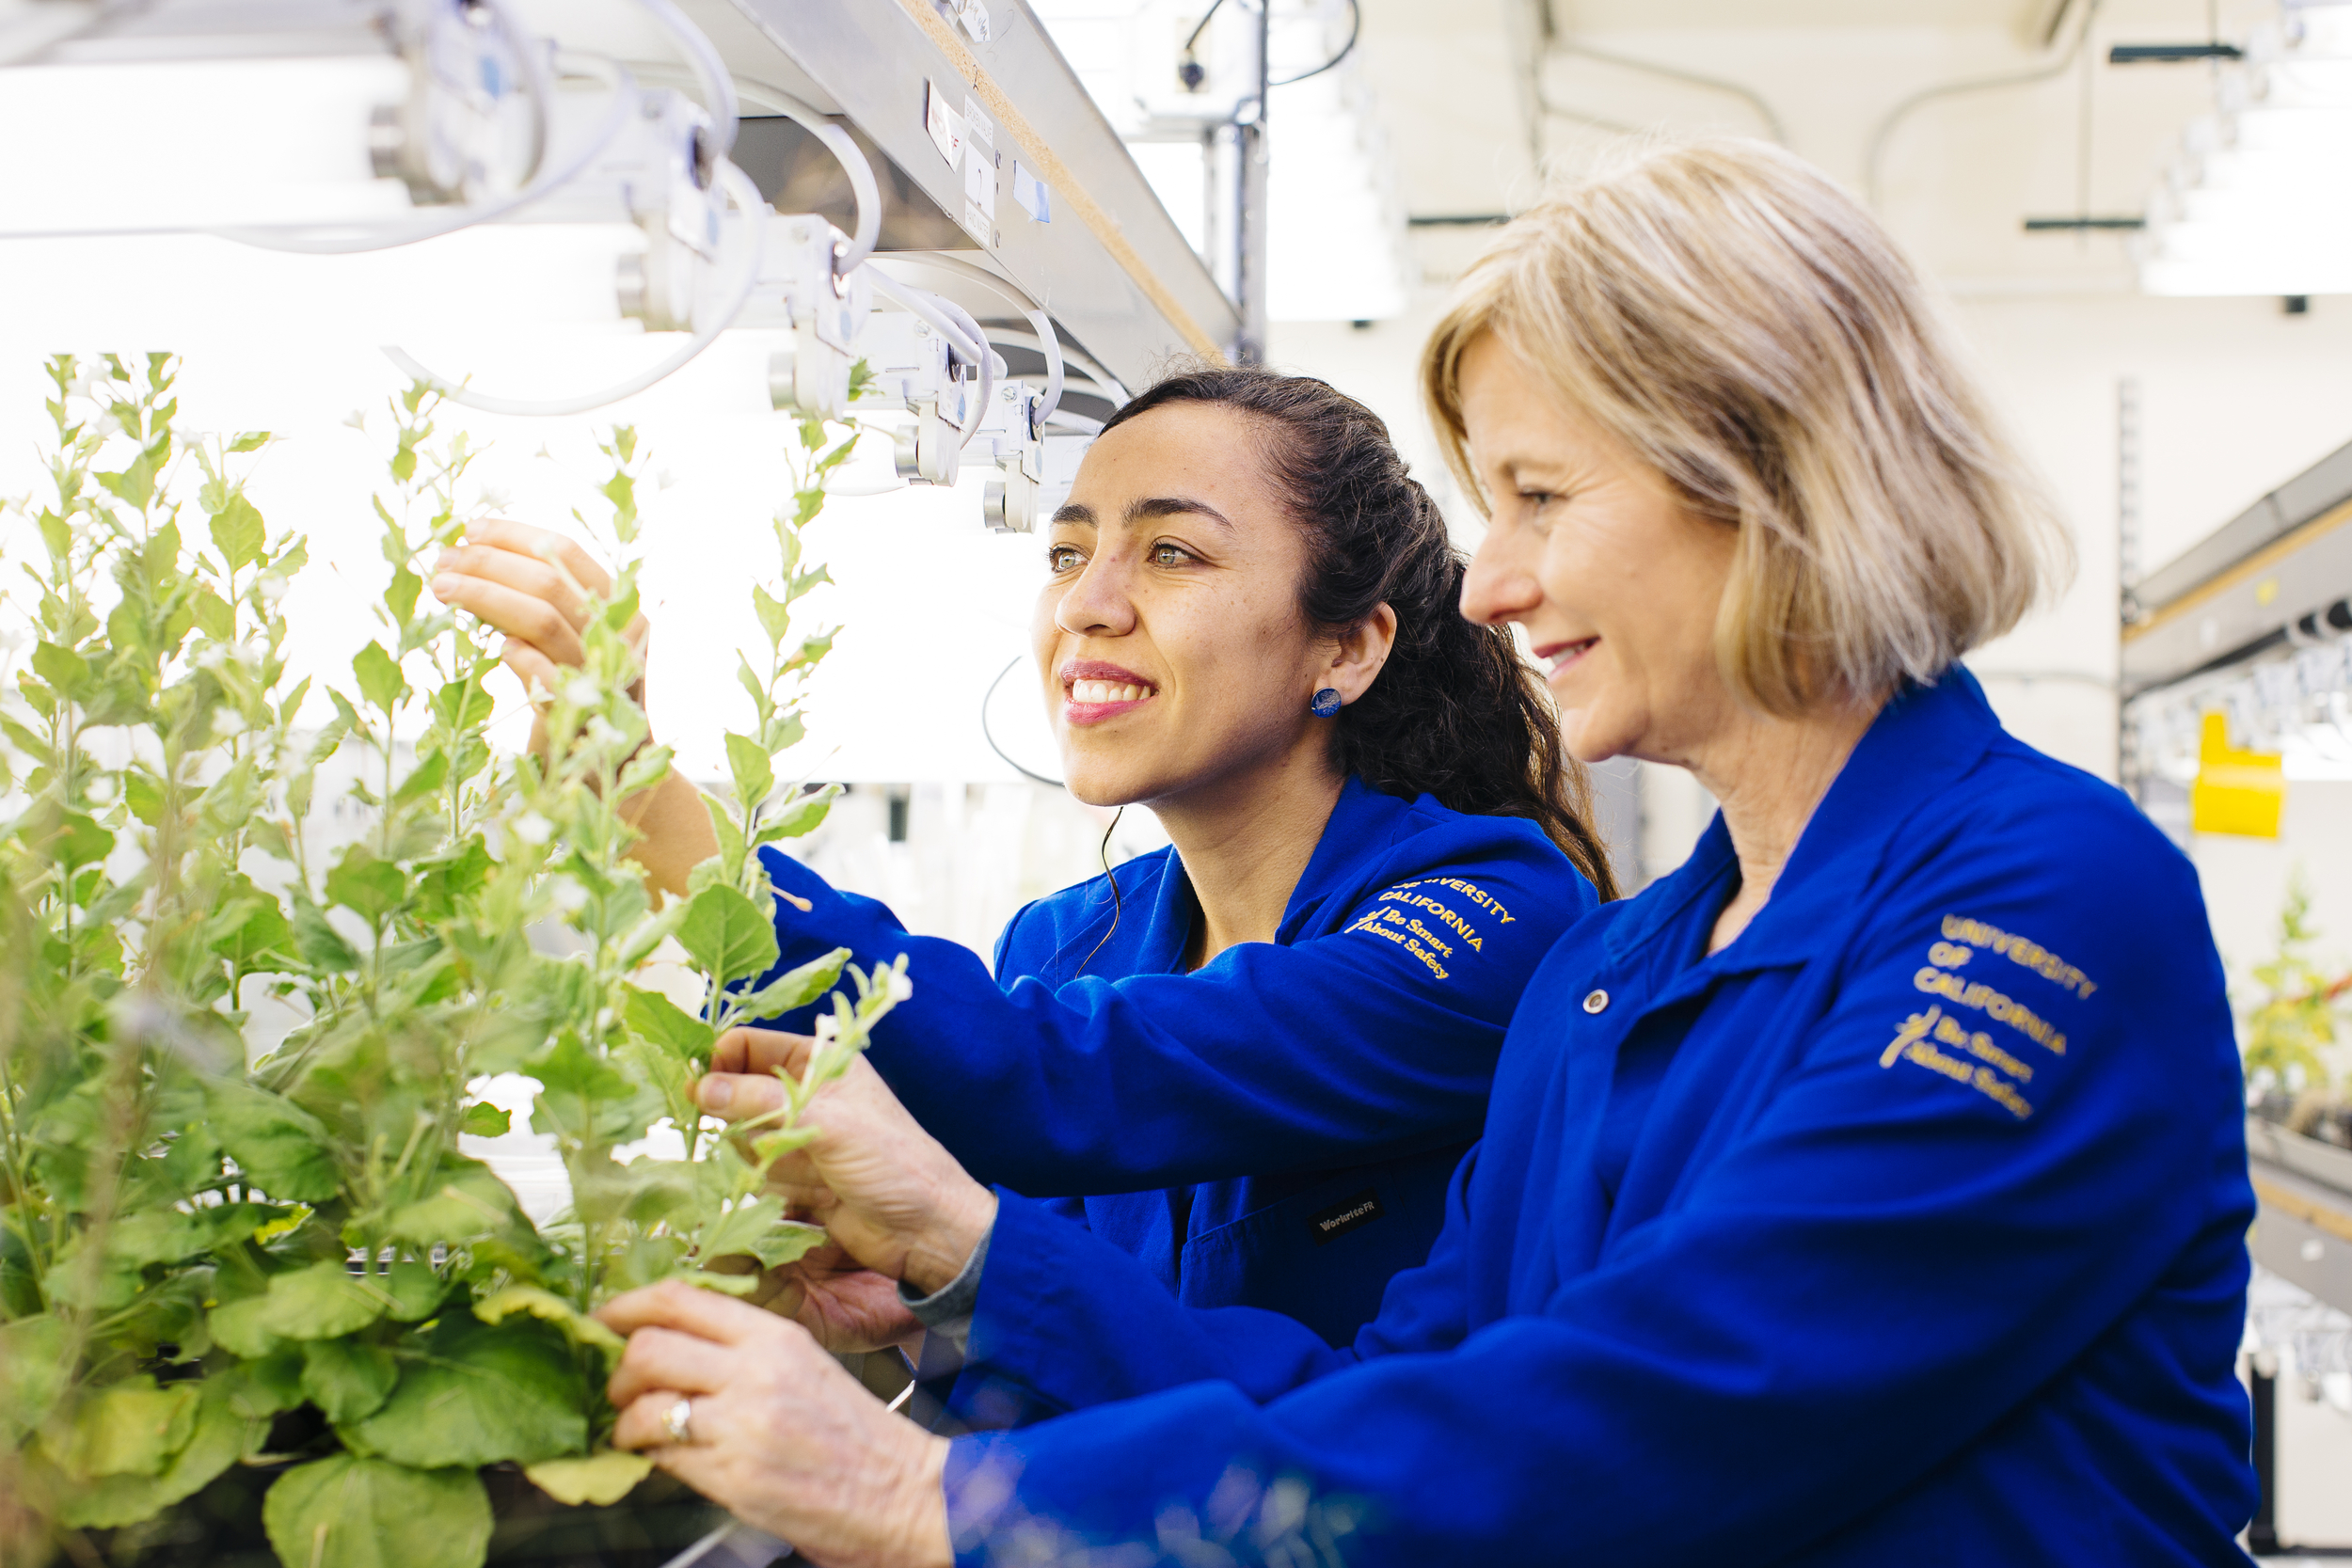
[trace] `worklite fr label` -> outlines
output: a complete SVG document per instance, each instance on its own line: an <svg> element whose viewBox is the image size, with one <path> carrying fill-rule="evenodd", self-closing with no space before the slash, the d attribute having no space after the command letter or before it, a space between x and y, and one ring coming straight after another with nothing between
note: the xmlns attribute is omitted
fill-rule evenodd
<svg viewBox="0 0 2352 1568"><path fill-rule="evenodd" d="M1347 1232L1360 1227L1382 1216L1383 1212L1375 1190L1369 1189L1309 1216L1309 1224L1318 1245L1324 1244Z"/></svg>

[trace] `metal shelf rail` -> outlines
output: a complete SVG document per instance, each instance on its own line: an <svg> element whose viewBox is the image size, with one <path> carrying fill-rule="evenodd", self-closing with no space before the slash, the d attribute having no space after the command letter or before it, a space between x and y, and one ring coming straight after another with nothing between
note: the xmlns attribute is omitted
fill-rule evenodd
<svg viewBox="0 0 2352 1568"><path fill-rule="evenodd" d="M1219 356L1234 341L1241 320L1034 14L1019 0L948 8L919 0L687 0L684 8L740 82L771 85L834 117L886 159L898 178L887 182L884 254L893 249L889 201L921 198L929 213L953 220L959 250L975 251L1052 315L1100 363L1128 384L1144 384L1171 355ZM934 139L928 113L935 91L993 142L993 184L950 164ZM949 249L910 232L898 249ZM1021 198L1038 186L1043 189L1043 221ZM1003 312L976 295L986 315Z"/></svg>
<svg viewBox="0 0 2352 1568"><path fill-rule="evenodd" d="M2328 1306L2352 1313L2352 1151L2292 1132L2275 1124L2250 1117L2247 1125L2250 1173L2260 1207L2248 1244L2254 1261ZM2247 1539L2256 1556L2352 1557L2352 1545L2319 1546L2281 1542L2277 1528L2277 1368L2257 1356L2250 1370L2255 1463L2263 1496Z"/></svg>
<svg viewBox="0 0 2352 1568"><path fill-rule="evenodd" d="M2122 585L2120 671L2124 783L2153 819L2180 837L2190 832L2190 781L2200 776L2202 731L2210 714L2225 715L2231 747L2341 768L2352 757L2352 443L2281 484L2169 563ZM2248 1245L2261 1268L2338 1311L2352 1312L2352 1151L2249 1117L2249 1169L2260 1208ZM2255 1460L2263 1496L2247 1541L2256 1556L2352 1557L2352 1547L2281 1543L2277 1527L2277 1355L2266 1344L2249 1356Z"/></svg>

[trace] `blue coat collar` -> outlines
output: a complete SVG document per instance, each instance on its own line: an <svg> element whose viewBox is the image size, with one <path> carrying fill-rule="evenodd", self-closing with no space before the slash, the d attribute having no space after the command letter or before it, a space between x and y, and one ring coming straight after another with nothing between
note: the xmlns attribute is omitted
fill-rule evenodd
<svg viewBox="0 0 2352 1568"><path fill-rule="evenodd" d="M1891 837L1919 804L1973 768L2002 731L1978 682L1964 668L1955 666L1931 687L1908 686L1888 702L1862 738L1807 825L1764 909L1732 944L1706 960L1712 973L1734 973L1804 963L1832 940L1857 890L1873 875ZM1695 900L1710 914L1727 898L1737 872L1736 857L1719 811L1685 864L1638 895L1605 935L1608 950L1620 958L1693 915Z"/></svg>
<svg viewBox="0 0 2352 1568"><path fill-rule="evenodd" d="M1325 900L1336 894L1352 897L1359 892L1355 877L1368 857L1383 852L1392 844L1396 820L1412 808L1412 802L1378 791L1352 774L1346 778L1314 851L1293 892L1278 929L1278 941L1289 944L1319 911Z"/></svg>
<svg viewBox="0 0 2352 1568"><path fill-rule="evenodd" d="M1394 837L1394 824L1414 803L1381 793L1352 775L1346 779L1311 857L1290 897L1277 934L1277 942L1289 945L1313 919L1327 899L1336 895L1353 898L1358 892L1356 875L1367 857L1386 850ZM1164 851L1155 882L1133 890L1140 903L1148 896L1149 923L1134 973L1175 973L1181 965L1198 907L1180 856L1171 848Z"/></svg>

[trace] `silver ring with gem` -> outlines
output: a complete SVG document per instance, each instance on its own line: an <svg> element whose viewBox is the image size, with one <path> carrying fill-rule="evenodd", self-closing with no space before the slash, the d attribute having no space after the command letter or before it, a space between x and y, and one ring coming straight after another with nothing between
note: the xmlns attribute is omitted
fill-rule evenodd
<svg viewBox="0 0 2352 1568"><path fill-rule="evenodd" d="M663 1429L670 1444L674 1446L686 1446L691 1443L691 1398L682 1397L664 1411L661 1419Z"/></svg>

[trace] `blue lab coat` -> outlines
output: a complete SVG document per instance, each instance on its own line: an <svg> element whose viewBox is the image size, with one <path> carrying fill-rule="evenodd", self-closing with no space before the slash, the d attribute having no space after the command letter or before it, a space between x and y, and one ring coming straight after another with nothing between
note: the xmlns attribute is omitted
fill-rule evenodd
<svg viewBox="0 0 2352 1568"><path fill-rule="evenodd" d="M1005 927L994 974L958 942L909 935L882 904L834 890L810 869L770 849L765 861L775 886L812 903L807 912L777 900L781 969L846 944L862 966L909 954L914 994L877 1029L869 1058L916 1117L976 1175L1042 1198L1133 1256L1168 1293L1195 1306L1252 1305L1284 1312L1341 1345L1375 1313L1389 1277L1423 1260L1441 1226L1452 1170L1480 1128L1502 1034L1526 980L1558 935L1597 904L1593 888L1531 820L1455 813L1425 796L1406 801L1348 780L1270 943L1241 943L1188 975L1181 968L1198 906L1172 847L1119 866L1117 910L1105 876L1025 906Z"/></svg>
<svg viewBox="0 0 2352 1568"><path fill-rule="evenodd" d="M1682 869L1572 929L1529 985L1504 1047L1484 1137L1454 1178L1446 1227L1426 1265L1393 1280L1378 1318L1345 1350L1266 1311L1183 1309L1124 1258L1032 1203L1003 1194L955 1404L1002 1422L1061 1409L1077 1413L956 1441L945 1486L961 1562L1072 1560L1080 1543L1141 1544L1115 1560L1393 1563L1793 1564L1888 1568L2225 1563L2253 1503L2247 1402L2234 1375L2253 1203L2246 1172L2240 1081L2222 979L2191 867L2120 793L2008 737L1971 678L1961 673L1891 702L1835 782L1755 923L1719 954L1705 949L1738 867L1720 818Z"/></svg>

